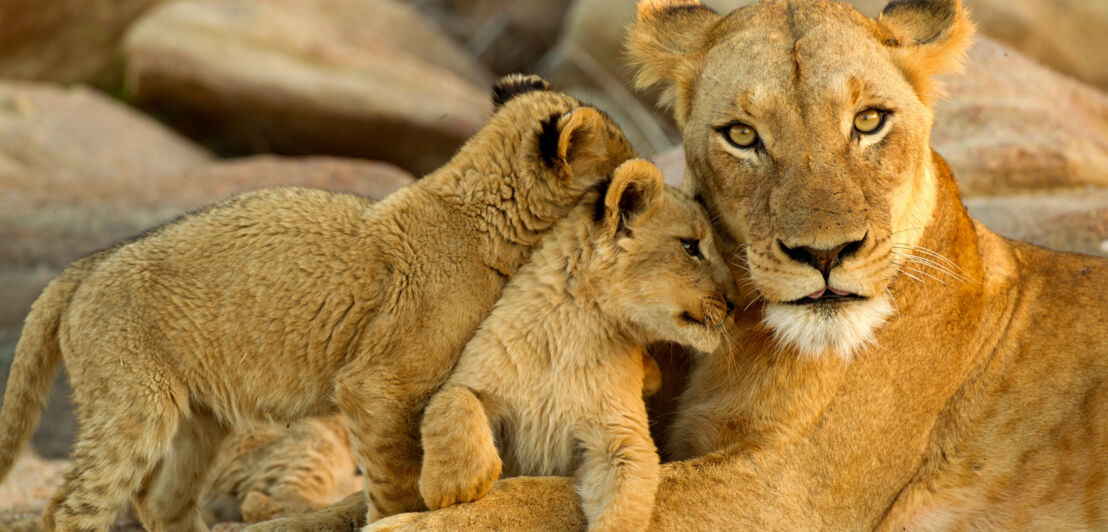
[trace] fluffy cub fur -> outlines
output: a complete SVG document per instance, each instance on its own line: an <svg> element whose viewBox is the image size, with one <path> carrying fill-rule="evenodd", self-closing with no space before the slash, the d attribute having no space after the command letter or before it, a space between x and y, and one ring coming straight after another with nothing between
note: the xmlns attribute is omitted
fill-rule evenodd
<svg viewBox="0 0 1108 532"><path fill-rule="evenodd" d="M322 509L342 498L361 489L362 479L357 473L347 427L341 414L294 421L289 427L261 426L239 432L227 438L213 466L213 477L201 492L204 521L209 525L225 521L244 521L250 523Z"/></svg>
<svg viewBox="0 0 1108 532"><path fill-rule="evenodd" d="M545 237L542 245L506 287L499 302L467 346L446 385L430 400L422 425L424 451L420 490L430 509L481 498L502 473L507 476L566 475L577 469L578 488L591 530L645 530L658 484L659 458L649 433L642 393L644 384L643 347L650 342L670 341L710 353L718 347L731 305L725 297L735 292L734 282L714 242L707 217L691 199L664 185L660 171L647 161L635 160L618 167L606 192L579 207Z"/></svg>
<svg viewBox="0 0 1108 532"><path fill-rule="evenodd" d="M370 518L424 508L417 488L420 465L418 414L445 379L467 341L495 303L506 280L524 262L540 235L566 214L588 190L634 154L616 125L602 113L550 88L539 78L514 76L499 82L499 107L485 126L442 168L375 205L363 197L298 188L277 188L244 194L160 228L136 240L78 262L47 287L32 307L19 342L0 417L0 474L6 473L37 420L52 375L62 359L68 369L81 424L70 471L43 516L48 530L105 530L129 497L148 530L206 530L196 505L199 488L226 432L262 420L283 422L341 411L348 424L359 465L365 473Z"/></svg>

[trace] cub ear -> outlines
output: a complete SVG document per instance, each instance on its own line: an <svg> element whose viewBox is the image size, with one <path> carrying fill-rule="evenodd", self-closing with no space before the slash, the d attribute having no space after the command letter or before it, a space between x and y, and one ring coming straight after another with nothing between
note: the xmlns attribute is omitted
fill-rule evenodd
<svg viewBox="0 0 1108 532"><path fill-rule="evenodd" d="M606 234L613 236L655 210L661 203L663 195L664 181L662 173L653 163L640 159L633 159L623 163L613 172L612 179L602 199L603 205L602 216L599 217Z"/></svg>
<svg viewBox="0 0 1108 532"><path fill-rule="evenodd" d="M563 115L553 116L544 122L539 139L540 157L547 166L567 173L569 178L594 176L594 181L609 174L617 165L634 156L634 152L618 127L607 115L593 107L581 106Z"/></svg>
<svg viewBox="0 0 1108 532"><path fill-rule="evenodd" d="M492 88L492 98L495 109L499 109L503 104L515 97L522 94L535 91L548 91L552 90L551 85L543 78L536 75L510 74L501 78L495 82Z"/></svg>
<svg viewBox="0 0 1108 532"><path fill-rule="evenodd" d="M683 126L688 113L687 104L689 97L681 92L683 87L688 87L695 74L692 70L695 64L691 57L700 48L703 37L709 28L720 19L719 15L696 0L642 0L638 3L636 21L630 29L626 45L629 64L636 70L635 83L637 88L644 89L657 85L664 85L658 102L664 107L672 108L678 125Z"/></svg>
<svg viewBox="0 0 1108 532"><path fill-rule="evenodd" d="M975 28L960 0L892 0L878 18L878 23L888 34L883 44L891 48L893 57L914 87L924 103L930 105L933 97L941 94L941 86L932 78L939 74L960 69L970 43Z"/></svg>

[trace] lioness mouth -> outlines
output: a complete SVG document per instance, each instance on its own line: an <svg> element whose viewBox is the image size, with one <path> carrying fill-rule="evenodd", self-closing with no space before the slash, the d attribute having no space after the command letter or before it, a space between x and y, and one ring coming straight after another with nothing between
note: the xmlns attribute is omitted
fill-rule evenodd
<svg viewBox="0 0 1108 532"><path fill-rule="evenodd" d="M857 300L866 299L865 297L855 294L841 291L831 288L825 288L799 299L787 302L790 304L803 305L803 304L830 303L844 302L850 300Z"/></svg>

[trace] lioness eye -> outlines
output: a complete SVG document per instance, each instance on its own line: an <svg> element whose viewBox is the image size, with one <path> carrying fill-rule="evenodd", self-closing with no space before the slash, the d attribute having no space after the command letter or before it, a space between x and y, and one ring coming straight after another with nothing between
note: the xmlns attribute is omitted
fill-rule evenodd
<svg viewBox="0 0 1108 532"><path fill-rule="evenodd" d="M681 239L680 242L685 252L690 256L696 258L703 258L701 253L698 239Z"/></svg>
<svg viewBox="0 0 1108 532"><path fill-rule="evenodd" d="M871 134L879 130L884 122L885 113L876 109L871 108L860 112L854 117L854 127L858 132L866 134Z"/></svg>
<svg viewBox="0 0 1108 532"><path fill-rule="evenodd" d="M756 145L758 141L758 136L756 132L752 127L745 124L738 123L730 125L725 132L725 136L730 143L735 146L741 148L750 148Z"/></svg>

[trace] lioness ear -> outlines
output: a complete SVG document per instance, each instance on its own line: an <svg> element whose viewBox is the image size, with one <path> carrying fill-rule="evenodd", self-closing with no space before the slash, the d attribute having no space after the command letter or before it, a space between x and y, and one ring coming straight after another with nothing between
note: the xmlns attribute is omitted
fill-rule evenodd
<svg viewBox="0 0 1108 532"><path fill-rule="evenodd" d="M614 235L628 226L657 208L662 200L664 181L662 173L653 163L640 159L632 159L621 164L613 173L612 179L602 199L603 205L603 214L600 220L604 227L606 235Z"/></svg>
<svg viewBox="0 0 1108 532"><path fill-rule="evenodd" d="M563 115L553 117L545 122L539 139L540 154L545 164L551 167L568 171L569 177L580 176L596 176L597 179L610 173L615 166L633 155L631 148L619 129L606 114L593 107L583 106Z"/></svg>
<svg viewBox="0 0 1108 532"><path fill-rule="evenodd" d="M975 28L960 0L894 0L885 7L877 22L889 33L884 44L891 48L893 56L924 103L930 105L933 97L941 94L941 88L933 77L939 74L960 69Z"/></svg>
<svg viewBox="0 0 1108 532"><path fill-rule="evenodd" d="M702 39L708 28L721 18L715 12L697 0L642 0L637 4L637 19L630 29L626 45L630 65L636 69L635 83L637 88L645 89L659 84L663 85L659 103L664 107L672 108L678 127L683 126L688 113L687 104L690 96L686 94L695 73L690 71L695 63L690 56L699 50Z"/></svg>

